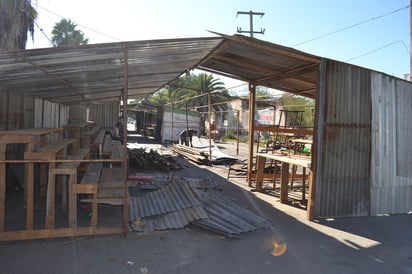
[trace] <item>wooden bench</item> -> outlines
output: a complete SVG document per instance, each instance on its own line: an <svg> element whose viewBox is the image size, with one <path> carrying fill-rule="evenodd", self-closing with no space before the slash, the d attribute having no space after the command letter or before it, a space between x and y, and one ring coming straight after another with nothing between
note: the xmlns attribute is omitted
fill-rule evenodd
<svg viewBox="0 0 412 274"><path fill-rule="evenodd" d="M54 228L55 222L55 203L56 175L63 175L62 186L62 197L63 209L67 208L66 185L66 176L69 176L69 190L73 187L71 186L77 184L77 178L78 168L81 163L79 160L89 159L90 151L88 148L80 148L72 154L67 156L67 160L72 160L68 162L59 163L54 167L49 168L49 172L47 188L47 194L46 217L46 229L50 229ZM73 212L69 211L69 224L73 217ZM70 208L72 205L72 197L69 197L69 206ZM71 192L69 191L69 196Z"/></svg>
<svg viewBox="0 0 412 274"><path fill-rule="evenodd" d="M80 201L85 202L102 204L119 205L123 205L124 201L124 194L125 192L123 178L123 168L103 168L101 174L100 181L98 187L97 199L83 199ZM128 198L128 192L127 194L127 200Z"/></svg>
<svg viewBox="0 0 412 274"><path fill-rule="evenodd" d="M112 140L110 135L105 135L104 139L102 152L101 155L102 158L111 158L112 150Z"/></svg>
<svg viewBox="0 0 412 274"><path fill-rule="evenodd" d="M66 153L70 145L72 145L72 149L75 150L77 149L76 139L69 138L66 138L62 139L42 147L39 149L38 153L40 153L39 155L43 152L44 154L51 153L52 156L53 154L53 159L56 154L57 154L61 152Z"/></svg>
<svg viewBox="0 0 412 274"><path fill-rule="evenodd" d="M117 140L113 140L112 143L111 159L118 160L123 160L124 150L123 144L121 142ZM121 167L122 165L123 161L122 163L121 161Z"/></svg>
<svg viewBox="0 0 412 274"><path fill-rule="evenodd" d="M71 198L71 202L69 212L72 212L70 221L69 222L71 227L77 227L77 196L80 194L88 194L92 195L92 208L90 224L93 227L97 226L97 202L98 184L100 179L101 173L103 166L103 162L93 162L89 164L89 165L79 184L73 184L70 191Z"/></svg>
<svg viewBox="0 0 412 274"><path fill-rule="evenodd" d="M106 133L104 129L100 129L95 138L94 139L93 144L92 142L91 147L95 149L95 151L98 151L98 153L96 153L97 157L95 158L100 158L102 154L104 141Z"/></svg>

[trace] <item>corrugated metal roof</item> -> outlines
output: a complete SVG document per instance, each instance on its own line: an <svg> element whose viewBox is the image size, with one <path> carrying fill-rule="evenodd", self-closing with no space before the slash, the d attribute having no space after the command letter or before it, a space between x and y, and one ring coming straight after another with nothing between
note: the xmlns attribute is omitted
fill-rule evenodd
<svg viewBox="0 0 412 274"><path fill-rule="evenodd" d="M7 90L17 94L44 98L50 101L65 104L97 103L119 101L124 84L124 71L125 53L127 47L128 67L128 93L130 98L143 97L154 92L186 71L192 68L223 40L219 38L194 38L125 42L87 45L72 47L62 47L4 52L0 52L0 90Z"/></svg>
<svg viewBox="0 0 412 274"><path fill-rule="evenodd" d="M96 44L72 47L62 47L0 52L0 91L9 91L16 94L43 98L53 102L65 104L101 103L119 101L124 88L125 58L127 51L128 67L128 98L144 97L156 91L189 69L197 68L264 86L282 90L312 98L315 96L319 62L320 58L289 48L259 40L238 35L230 36L220 35L221 37L206 38L174 39L123 42L103 44Z"/></svg>
<svg viewBox="0 0 412 274"><path fill-rule="evenodd" d="M218 34L225 38L224 42L212 52L210 56L200 63L199 68L204 70L249 82L253 82L258 85L285 91L314 99L317 85L319 66L321 58L287 47L240 35L229 36Z"/></svg>

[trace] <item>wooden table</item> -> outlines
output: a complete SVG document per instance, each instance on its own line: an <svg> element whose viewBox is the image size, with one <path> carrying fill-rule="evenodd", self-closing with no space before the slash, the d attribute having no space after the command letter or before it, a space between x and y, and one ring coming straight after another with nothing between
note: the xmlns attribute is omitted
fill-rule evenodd
<svg viewBox="0 0 412 274"><path fill-rule="evenodd" d="M280 195L280 199L282 203L286 203L288 200L288 193L289 171L289 166L290 164L303 167L304 169L308 168L309 170L311 167L311 160L308 158L275 154L265 153L257 153L257 159L256 184L256 191L262 191L262 186L264 170L267 159L275 160L281 163L281 178ZM304 199L305 186L303 182L302 191L302 198Z"/></svg>
<svg viewBox="0 0 412 274"><path fill-rule="evenodd" d="M41 128L39 129L30 129L7 131L0 131L0 162L0 187L0 232L4 231L5 208L6 188L6 164L5 162L6 158L7 145L16 144L25 144L25 152L34 152L38 151L43 147L63 137L63 128ZM26 162L25 165L25 187L24 185L26 208L27 212L26 217L26 230L33 230L33 216L34 170L34 162Z"/></svg>

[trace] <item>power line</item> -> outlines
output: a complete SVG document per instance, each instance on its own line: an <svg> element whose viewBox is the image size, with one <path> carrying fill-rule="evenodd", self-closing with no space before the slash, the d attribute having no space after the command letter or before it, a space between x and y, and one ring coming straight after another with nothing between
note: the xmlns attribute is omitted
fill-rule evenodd
<svg viewBox="0 0 412 274"><path fill-rule="evenodd" d="M314 37L315 38L310 39L294 45L291 47L296 47L313 41L316 40L323 38L342 31L359 26L360 25L367 23L371 21L379 19L398 12L408 8L411 6L409 5L405 6L407 7L403 7L384 14L359 22L345 27L328 33Z"/></svg>
<svg viewBox="0 0 412 274"><path fill-rule="evenodd" d="M363 57L376 52L382 49L386 48L395 44L399 43L403 44L408 55L410 55L409 51L406 45L403 41L399 40L394 42L393 42L378 48L368 52L352 58L345 61L347 62Z"/></svg>
<svg viewBox="0 0 412 274"><path fill-rule="evenodd" d="M51 41L44 31L43 28L41 28L35 21L34 23L36 26L40 31L46 38L50 43L52 45L53 45L52 41Z"/></svg>
<svg viewBox="0 0 412 274"><path fill-rule="evenodd" d="M99 31L86 26L78 23L76 23L77 25L94 32L96 33L112 39L114 40L121 41L123 40L112 36ZM54 15L63 19L65 18L67 17L65 17L47 9L43 7L39 6L38 7Z"/></svg>

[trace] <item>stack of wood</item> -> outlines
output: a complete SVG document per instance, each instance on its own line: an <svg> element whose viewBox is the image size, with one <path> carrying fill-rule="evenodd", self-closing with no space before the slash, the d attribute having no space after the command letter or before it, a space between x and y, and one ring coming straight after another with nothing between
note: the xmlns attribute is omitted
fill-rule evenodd
<svg viewBox="0 0 412 274"><path fill-rule="evenodd" d="M168 155L163 155L159 154L156 150L151 149L147 152L145 148L137 148L135 149L128 149L129 165L130 169L147 170L152 170L171 171L181 169L183 168L172 156Z"/></svg>
<svg viewBox="0 0 412 274"><path fill-rule="evenodd" d="M199 149L190 147L183 145L175 144L172 146L173 152L174 152L180 156L200 164L208 164L209 162L209 153Z"/></svg>

